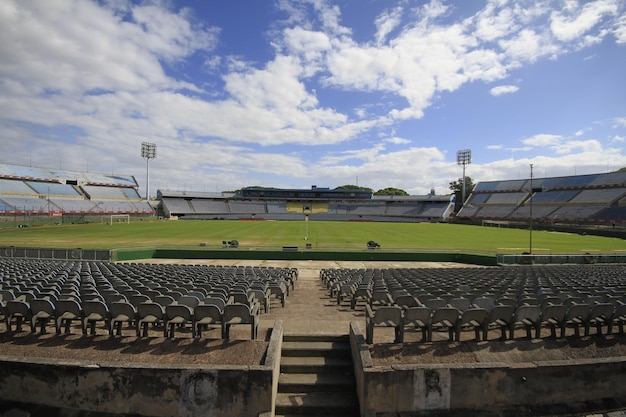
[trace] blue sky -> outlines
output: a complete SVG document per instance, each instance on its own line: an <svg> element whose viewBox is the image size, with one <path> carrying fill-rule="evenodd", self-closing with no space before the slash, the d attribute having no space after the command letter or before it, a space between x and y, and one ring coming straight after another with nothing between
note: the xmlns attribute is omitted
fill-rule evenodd
<svg viewBox="0 0 626 417"><path fill-rule="evenodd" d="M472 161L465 173L476 181L528 178L533 163L535 177L601 173L626 167L626 4L623 0L547 1L468 0L464 1L319 0L139 1L111 0L0 1L0 163L135 175L143 191L147 164L141 157L141 142L157 143L157 158L150 162L150 188L193 191L224 191L251 185L304 188L355 184L375 189L399 187L416 196L434 190L447 195L449 183L463 176L455 158L458 150L472 149Z"/></svg>

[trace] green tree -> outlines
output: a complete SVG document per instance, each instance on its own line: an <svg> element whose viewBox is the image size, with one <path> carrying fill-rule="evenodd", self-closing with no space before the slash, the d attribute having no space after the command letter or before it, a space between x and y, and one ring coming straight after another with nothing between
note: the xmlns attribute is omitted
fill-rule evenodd
<svg viewBox="0 0 626 417"><path fill-rule="evenodd" d="M398 196L408 196L409 194L404 190L392 187L386 187L388 188L378 190L373 194L377 195Z"/></svg>
<svg viewBox="0 0 626 417"><path fill-rule="evenodd" d="M454 192L456 200L456 205L459 209L464 203L462 196L463 188L463 178L459 178L459 179L449 183L450 184L449 189ZM475 186L471 177L467 176L465 178L465 199L469 196Z"/></svg>
<svg viewBox="0 0 626 417"><path fill-rule="evenodd" d="M373 191L371 188L354 185L343 185L335 188L335 190L356 190Z"/></svg>

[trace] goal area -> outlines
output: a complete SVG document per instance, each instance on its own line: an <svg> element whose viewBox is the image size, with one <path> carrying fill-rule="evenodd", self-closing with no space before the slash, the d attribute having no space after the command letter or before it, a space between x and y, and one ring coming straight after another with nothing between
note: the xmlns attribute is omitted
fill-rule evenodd
<svg viewBox="0 0 626 417"><path fill-rule="evenodd" d="M112 225L115 223L125 223L129 224L130 222L130 215L128 214L113 214L111 215L110 216L110 220L109 224Z"/></svg>

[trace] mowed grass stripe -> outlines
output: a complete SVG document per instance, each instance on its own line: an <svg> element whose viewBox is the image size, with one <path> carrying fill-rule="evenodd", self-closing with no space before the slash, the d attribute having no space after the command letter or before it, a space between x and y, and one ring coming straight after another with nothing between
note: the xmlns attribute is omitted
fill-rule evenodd
<svg viewBox="0 0 626 417"><path fill-rule="evenodd" d="M23 228L0 228L0 245L7 246L106 249L142 247L198 247L200 243L206 243L209 249L221 248L223 240L238 240L242 249L272 249L287 245L305 246L308 242L314 250L366 250L366 244L370 239L378 242L384 250L415 251L458 251L466 253L494 254L499 253L520 253L528 250L530 243L530 234L528 230L435 223L329 222L303 221L134 221L130 223L43 226ZM625 253L626 243L621 239L584 235L540 231L534 230L532 236L534 253L570 254L591 253Z"/></svg>

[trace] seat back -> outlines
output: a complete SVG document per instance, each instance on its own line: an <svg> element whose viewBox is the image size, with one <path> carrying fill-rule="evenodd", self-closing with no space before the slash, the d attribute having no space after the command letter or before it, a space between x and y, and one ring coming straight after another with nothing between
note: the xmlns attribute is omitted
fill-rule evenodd
<svg viewBox="0 0 626 417"><path fill-rule="evenodd" d="M167 321L171 320L175 318L181 318L188 321L191 321L193 316L193 311L189 306L181 304L172 304L165 307L165 317Z"/></svg>
<svg viewBox="0 0 626 417"><path fill-rule="evenodd" d="M471 308L464 311L461 316L460 320L460 324L462 325L470 323L483 323L487 319L488 313L487 309L481 308Z"/></svg>
<svg viewBox="0 0 626 417"><path fill-rule="evenodd" d="M464 297L457 297L450 299L448 302L449 305L455 308L461 312L463 312L469 309L471 305L471 303L469 299Z"/></svg>
<svg viewBox="0 0 626 417"><path fill-rule="evenodd" d="M424 306L418 306L407 308L404 312L404 316L403 320L405 325L410 324L419 326L423 326L427 325L430 319L431 315L431 310Z"/></svg>
<svg viewBox="0 0 626 417"><path fill-rule="evenodd" d="M380 306L374 313L372 320L372 324L376 325L379 324L389 326L399 326L403 323L402 318L402 314L403 312L401 308L397 306Z"/></svg>
<svg viewBox="0 0 626 417"><path fill-rule="evenodd" d="M611 318L613 314L615 309L613 304L607 303L596 303L591 309L589 317L589 320L600 320L607 321Z"/></svg>
<svg viewBox="0 0 626 417"><path fill-rule="evenodd" d="M495 303L495 299L491 297L489 297L482 296L474 299L473 299L471 303L475 306L479 308L483 308L489 311L494 307Z"/></svg>
<svg viewBox="0 0 626 417"><path fill-rule="evenodd" d="M92 316L92 318L97 317L106 318L109 314L109 310L107 306L104 302L98 301L83 301L82 306L85 316L88 317Z"/></svg>
<svg viewBox="0 0 626 417"><path fill-rule="evenodd" d="M460 313L458 309L451 307L443 306L445 307L440 307L435 310L432 316L431 321L432 324L436 324L440 323L445 325L454 326L460 318Z"/></svg>
<svg viewBox="0 0 626 417"><path fill-rule="evenodd" d="M30 305L31 313L35 316L43 316L54 317L56 313L55 311L55 307L51 300L47 299L34 299L29 303Z"/></svg>
<svg viewBox="0 0 626 417"><path fill-rule="evenodd" d="M145 318L149 316L152 316L159 320L163 318L164 313L163 308L159 304L152 302L146 302L140 303L137 307L137 315L140 320Z"/></svg>
<svg viewBox="0 0 626 417"><path fill-rule="evenodd" d="M588 319L590 311L590 306L587 304L573 304L566 310L566 320L572 320L576 318L582 321L586 321Z"/></svg>
<svg viewBox="0 0 626 417"><path fill-rule="evenodd" d="M395 305L406 309L420 306L419 300L413 296L411 295L400 295L402 296L398 296L395 300Z"/></svg>
<svg viewBox="0 0 626 417"><path fill-rule="evenodd" d="M167 305L174 304L175 302L174 298L170 296L166 295L161 295L154 297L153 301L162 306L162 307L166 307Z"/></svg>
<svg viewBox="0 0 626 417"><path fill-rule="evenodd" d="M534 323L538 321L541 315L541 308L537 305L522 305L515 310L514 319L515 322L528 321Z"/></svg>
<svg viewBox="0 0 626 417"><path fill-rule="evenodd" d="M222 310L218 308L218 306L210 304L200 304L194 309L193 314L194 319L197 323L199 322L206 321L212 323L217 322L221 322L222 318Z"/></svg>
<svg viewBox="0 0 626 417"><path fill-rule="evenodd" d="M240 303L235 303L231 304L227 304L224 309L223 316L224 322L228 322L234 320L238 320L243 323L246 323L252 320L253 316L248 305Z"/></svg>
<svg viewBox="0 0 626 417"><path fill-rule="evenodd" d="M112 318L118 320L123 317L127 317L129 321L130 320L134 319L137 314L137 311L134 305L128 302L113 302L110 307L110 313Z"/></svg>
<svg viewBox="0 0 626 417"><path fill-rule="evenodd" d="M7 317L20 316L20 317L29 318L33 315L32 314L29 304L25 301L15 299L17 300L11 300L7 301L5 308L6 313L5 313Z"/></svg>
<svg viewBox="0 0 626 417"><path fill-rule="evenodd" d="M56 312L57 316L64 316L68 318L78 318L82 317L83 313L81 306L77 301L69 299L62 299L57 301L55 306L56 308Z"/></svg>

